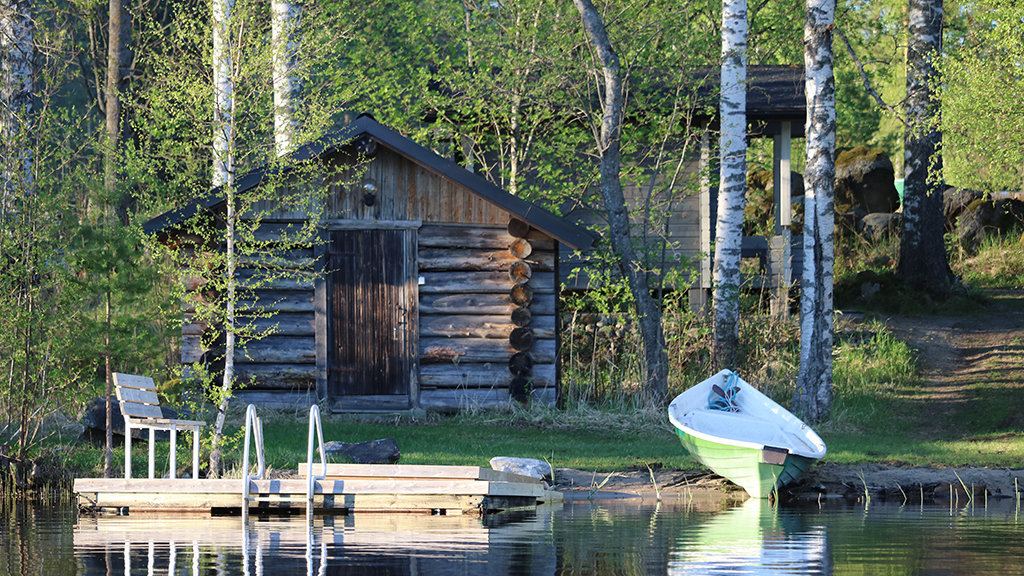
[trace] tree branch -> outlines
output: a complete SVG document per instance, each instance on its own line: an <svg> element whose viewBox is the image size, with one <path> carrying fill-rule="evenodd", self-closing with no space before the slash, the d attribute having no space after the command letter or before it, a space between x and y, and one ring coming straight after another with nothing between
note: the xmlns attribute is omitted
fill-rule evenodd
<svg viewBox="0 0 1024 576"><path fill-rule="evenodd" d="M872 86L863 64L857 56L851 44L846 36L838 26L833 27L835 34L839 36L845 46L848 53L858 69L866 92L873 98L880 107L888 111L897 119L906 126L906 121L895 107L885 102L878 92Z"/></svg>

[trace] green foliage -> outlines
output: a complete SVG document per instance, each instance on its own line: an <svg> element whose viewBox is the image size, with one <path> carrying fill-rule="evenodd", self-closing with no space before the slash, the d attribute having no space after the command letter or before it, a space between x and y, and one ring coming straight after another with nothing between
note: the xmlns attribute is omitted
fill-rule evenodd
<svg viewBox="0 0 1024 576"><path fill-rule="evenodd" d="M1012 0L978 0L965 3L965 12L968 22L967 32L955 43L947 44L948 56L943 59L942 121L944 144L944 173L947 181L955 185L991 192L1005 189L1018 190L1024 181L1024 112L1019 104L1024 98L1024 82L1019 69L1024 53L1024 41L1020 33L1024 7Z"/></svg>
<svg viewBox="0 0 1024 576"><path fill-rule="evenodd" d="M964 283L972 287L986 287L1024 289L1024 236L1014 233L1004 235L987 235L975 254L952 259L951 265Z"/></svg>

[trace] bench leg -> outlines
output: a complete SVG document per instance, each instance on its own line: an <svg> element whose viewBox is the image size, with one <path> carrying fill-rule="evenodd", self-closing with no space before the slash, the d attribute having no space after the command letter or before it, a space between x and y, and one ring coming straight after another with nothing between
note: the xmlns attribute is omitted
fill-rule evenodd
<svg viewBox="0 0 1024 576"><path fill-rule="evenodd" d="M125 435L125 441L124 445L125 451L125 479L130 480L132 475L131 448L131 426L126 422L124 427Z"/></svg>
<svg viewBox="0 0 1024 576"><path fill-rule="evenodd" d="M148 477L152 480L155 476L155 429L149 427L149 452Z"/></svg>
<svg viewBox="0 0 1024 576"><path fill-rule="evenodd" d="M169 478L173 480L176 476L176 426L172 426L170 433L169 463Z"/></svg>
<svg viewBox="0 0 1024 576"><path fill-rule="evenodd" d="M193 451L192 474L193 479L199 479L199 458L200 436L200 432L198 428L193 430Z"/></svg>

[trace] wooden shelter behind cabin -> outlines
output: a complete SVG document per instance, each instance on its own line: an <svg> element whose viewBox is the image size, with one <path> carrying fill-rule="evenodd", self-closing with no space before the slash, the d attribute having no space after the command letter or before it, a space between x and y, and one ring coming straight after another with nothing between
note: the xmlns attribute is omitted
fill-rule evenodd
<svg viewBox="0 0 1024 576"><path fill-rule="evenodd" d="M535 205L510 194L363 115L335 138L296 151L295 158L312 158L343 169L364 157L361 176L354 182L339 177L331 183L321 243L293 257L322 266L312 282L282 281L257 296L272 307L274 316L261 322L278 327L273 335L248 343L234 358L238 379L254 383L234 393L243 400L286 407L326 399L335 411L400 410L414 408L454 409L507 403L512 398L555 402L558 379L557 285L560 244L586 249L594 240L590 234ZM175 234L175 226L199 211L224 209L216 190L207 197L153 219L144 227L148 233ZM203 357L202 326L186 323L182 335L182 362L189 365ZM261 229L268 237L307 218L304 213L280 210L264 220ZM257 171L240 180L239 188L262 185L264 173ZM240 278L256 271L239 270Z"/></svg>
<svg viewBox="0 0 1024 576"><path fill-rule="evenodd" d="M656 177L654 186L649 182L623 181L623 193L632 214L654 214L646 226L634 219L633 235L638 238L642 235L647 251L655 255L653 268L694 270L694 283L689 292L690 305L697 310L708 305L712 283L713 242L716 232L718 186L717 117L695 118L695 123L704 127L699 143L691 150L684 150L682 164L669 163L669 169ZM747 101L748 138L772 138L773 144L774 236L744 236L743 257L758 260L760 274L748 282L772 290L772 308L784 313L788 287L799 277L802 261L802 229L791 233L791 139L803 137L805 110L803 67L775 66L749 66L748 70ZM590 288L587 256L575 257L565 250L560 268L563 285L570 290L584 290ZM605 219L603 206L582 204L565 207L566 219L587 226L600 225ZM717 104L719 79L715 70L694 73L693 78L700 100Z"/></svg>

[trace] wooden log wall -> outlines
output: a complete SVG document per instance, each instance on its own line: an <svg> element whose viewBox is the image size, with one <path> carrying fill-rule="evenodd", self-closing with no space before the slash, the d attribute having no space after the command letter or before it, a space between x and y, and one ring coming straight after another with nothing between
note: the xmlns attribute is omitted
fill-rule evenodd
<svg viewBox="0 0 1024 576"><path fill-rule="evenodd" d="M269 335L257 340L239 339L234 359L236 379L250 392L263 391L298 393L305 395L315 392L316 358L313 294L313 246L290 249L273 259L240 259L237 277L242 286L259 287L249 296L238 301L238 327ZM187 365L203 359L204 354L217 355L218 351L204 348L202 338L207 326L191 321L192 313L185 311L186 322L182 330L182 363ZM272 241L279 239L296 222L264 222L257 234L257 240ZM290 270L289 277L264 282L282 268ZM246 315L246 310L263 310L259 317ZM212 368L223 369L220 363ZM268 317L263 317L265 313L273 313ZM189 285L189 289L201 288Z"/></svg>
<svg viewBox="0 0 1024 576"><path fill-rule="evenodd" d="M523 401L531 394L539 400L553 402L556 379L555 300L555 240L514 219L514 224L505 227L444 224L424 224L419 233L420 311L420 405L426 408L455 409L464 405L492 405L507 402L510 396Z"/></svg>

